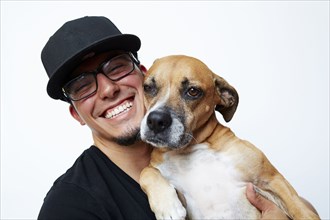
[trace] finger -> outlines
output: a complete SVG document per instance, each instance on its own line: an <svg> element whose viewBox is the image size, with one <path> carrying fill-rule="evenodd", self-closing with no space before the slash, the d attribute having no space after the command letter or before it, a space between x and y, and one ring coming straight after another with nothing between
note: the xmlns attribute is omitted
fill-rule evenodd
<svg viewBox="0 0 330 220"><path fill-rule="evenodd" d="M254 187L252 183L248 183L247 186L246 195L251 204L255 206L259 211L264 212L274 207L276 205L270 201L266 199L262 196L259 194L255 192Z"/></svg>

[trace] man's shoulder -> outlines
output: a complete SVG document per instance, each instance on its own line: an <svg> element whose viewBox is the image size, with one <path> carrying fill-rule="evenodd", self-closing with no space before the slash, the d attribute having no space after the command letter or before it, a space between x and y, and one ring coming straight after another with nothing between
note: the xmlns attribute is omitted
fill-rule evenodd
<svg viewBox="0 0 330 220"><path fill-rule="evenodd" d="M62 175L53 183L55 187L65 186L69 186L69 185L86 189L94 186L92 185L99 183L99 179L96 177L101 175L108 167L106 162L101 156L97 148L93 146L83 152L76 160L72 166Z"/></svg>
<svg viewBox="0 0 330 220"><path fill-rule="evenodd" d="M40 212L38 219L49 219L51 215L59 219L89 219L85 216L89 216L92 213L98 213L97 215L103 216L107 215L104 207L103 196L101 192L106 192L103 187L107 184L101 182L97 176L101 175L102 170L104 170L103 166L105 166L100 158L95 153L95 149L92 147L83 152L69 169L55 181L53 185L48 192L44 200L44 203Z"/></svg>
<svg viewBox="0 0 330 220"><path fill-rule="evenodd" d="M57 219L93 219L90 214L96 215L100 219L154 219L154 215L150 209L147 198L137 182L136 182L126 174L109 159L96 147L91 147L82 153L68 171L57 179L49 191L46 197L42 208L40 212L40 219L49 219L49 216L56 216Z"/></svg>
<svg viewBox="0 0 330 220"><path fill-rule="evenodd" d="M62 220L71 219L109 219L107 211L104 205L95 195L92 191L82 185L75 182L64 181L58 180L51 188L48 192L45 198L39 214L37 218L41 220L46 219L64 219Z"/></svg>

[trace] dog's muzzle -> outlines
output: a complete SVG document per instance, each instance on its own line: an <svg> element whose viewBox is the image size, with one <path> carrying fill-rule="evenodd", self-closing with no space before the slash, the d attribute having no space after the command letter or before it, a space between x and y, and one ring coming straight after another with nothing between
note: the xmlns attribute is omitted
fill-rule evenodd
<svg viewBox="0 0 330 220"><path fill-rule="evenodd" d="M183 147L187 145L191 141L192 137L191 133L186 131L184 123L184 117L178 114L172 110L168 108L159 108L147 113L141 123L141 139L146 142L156 147L166 147L174 149L178 149Z"/></svg>

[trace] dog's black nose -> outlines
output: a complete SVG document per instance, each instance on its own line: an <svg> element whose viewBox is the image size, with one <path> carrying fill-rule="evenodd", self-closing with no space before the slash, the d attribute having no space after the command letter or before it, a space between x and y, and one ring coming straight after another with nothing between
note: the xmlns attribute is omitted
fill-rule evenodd
<svg viewBox="0 0 330 220"><path fill-rule="evenodd" d="M154 131L156 133L162 132L163 131L171 125L172 121L171 115L170 114L166 112L155 111L150 113L149 114L147 118L147 124L150 130Z"/></svg>

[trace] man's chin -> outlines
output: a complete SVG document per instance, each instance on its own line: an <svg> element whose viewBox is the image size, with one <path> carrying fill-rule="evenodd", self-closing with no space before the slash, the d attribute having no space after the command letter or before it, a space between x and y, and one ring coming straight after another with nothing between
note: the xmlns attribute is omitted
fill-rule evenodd
<svg viewBox="0 0 330 220"><path fill-rule="evenodd" d="M136 129L131 129L130 131L123 135L122 136L113 138L113 141L118 144L124 146L130 146L141 140L140 135L140 129L138 128L134 128Z"/></svg>

